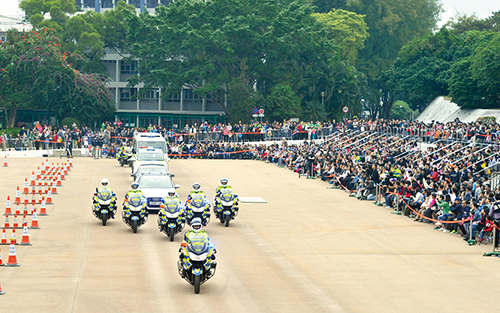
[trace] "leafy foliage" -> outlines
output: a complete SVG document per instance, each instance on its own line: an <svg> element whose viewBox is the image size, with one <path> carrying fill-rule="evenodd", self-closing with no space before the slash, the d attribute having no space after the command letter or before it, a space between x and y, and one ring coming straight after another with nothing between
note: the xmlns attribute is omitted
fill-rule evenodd
<svg viewBox="0 0 500 313"><path fill-rule="evenodd" d="M70 115L77 116L86 121L93 119L107 116L114 111L113 99L102 78L98 76L82 74L67 61L68 57L75 58L79 57L61 51L61 43L55 35L53 29L44 28L39 32L35 31L27 32L19 32L15 29L9 30L6 43L0 46L0 106L7 111L7 125L13 127L18 109L42 109L54 111L61 117Z"/></svg>

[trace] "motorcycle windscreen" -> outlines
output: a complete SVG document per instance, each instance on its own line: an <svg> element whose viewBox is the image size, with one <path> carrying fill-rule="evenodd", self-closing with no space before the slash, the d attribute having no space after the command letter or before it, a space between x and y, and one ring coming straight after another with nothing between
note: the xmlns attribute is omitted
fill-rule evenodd
<svg viewBox="0 0 500 313"><path fill-rule="evenodd" d="M191 204L196 207L198 207L198 208L203 206L205 198L205 196L201 194L200 195L196 194L192 196Z"/></svg>
<svg viewBox="0 0 500 313"><path fill-rule="evenodd" d="M232 201L234 197L234 193L232 189L222 189L221 192L221 200L228 202Z"/></svg>
<svg viewBox="0 0 500 313"><path fill-rule="evenodd" d="M180 208L177 201L166 201L165 204L165 211L167 211L169 213L177 213L180 209Z"/></svg>
<svg viewBox="0 0 500 313"><path fill-rule="evenodd" d="M191 241L188 246L188 251L197 255L200 255L204 253L208 253L210 248L210 245L206 237L202 239L191 239Z"/></svg>
<svg viewBox="0 0 500 313"><path fill-rule="evenodd" d="M141 205L142 201L142 197L130 197L129 200L129 202L132 206L137 207L140 205Z"/></svg>
<svg viewBox="0 0 500 313"><path fill-rule="evenodd" d="M103 191L99 192L97 196L98 198L99 199L105 201L110 200L112 197L112 192L110 191Z"/></svg>

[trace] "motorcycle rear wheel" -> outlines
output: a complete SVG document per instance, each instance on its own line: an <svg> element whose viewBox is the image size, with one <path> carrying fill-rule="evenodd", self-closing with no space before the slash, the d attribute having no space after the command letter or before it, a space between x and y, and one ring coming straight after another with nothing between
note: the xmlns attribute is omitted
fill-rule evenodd
<svg viewBox="0 0 500 313"><path fill-rule="evenodd" d="M195 294L199 294L200 290L201 281L201 277L199 275L195 275L194 278L194 288Z"/></svg>

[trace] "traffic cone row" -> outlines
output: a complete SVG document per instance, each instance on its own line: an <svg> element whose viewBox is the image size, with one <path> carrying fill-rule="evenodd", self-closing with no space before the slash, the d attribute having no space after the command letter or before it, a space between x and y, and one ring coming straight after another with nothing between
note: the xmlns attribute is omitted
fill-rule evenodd
<svg viewBox="0 0 500 313"><path fill-rule="evenodd" d="M40 216L48 215L46 209L46 204L53 204L52 199L52 194L58 194L57 187L62 187L62 180L65 180L65 176L73 165L71 159L64 163L49 166L48 158L41 166L37 167L37 171L32 171L31 179L28 184L28 179L26 176L23 188L23 193L25 194L22 227L19 227L17 218L20 214L19 207L21 200L19 186L17 186L15 199L16 209L12 226L10 224L8 214L13 215L10 200L10 196L7 196L5 212L6 219L1 236L0 245L9 245L9 257L7 262L3 264L0 250L0 266L5 266L16 267L20 266L17 260L15 245L24 245L28 246L32 244L29 237L28 228L39 229L40 227L36 210L36 203L40 204ZM26 219L28 212L28 203L29 185L31 189L32 198L31 203L33 207L32 212L31 226L29 228ZM16 228L22 228L23 232L21 241L18 244L16 236ZM12 229L11 237L9 241L7 240L6 229ZM37 181L38 179L38 190L39 198L38 203L35 199ZM4 163L4 167L8 166L7 159L5 155ZM6 294L2 290L0 285L0 295ZM45 191L42 191L42 186L45 186ZM42 176L44 181L42 183Z"/></svg>

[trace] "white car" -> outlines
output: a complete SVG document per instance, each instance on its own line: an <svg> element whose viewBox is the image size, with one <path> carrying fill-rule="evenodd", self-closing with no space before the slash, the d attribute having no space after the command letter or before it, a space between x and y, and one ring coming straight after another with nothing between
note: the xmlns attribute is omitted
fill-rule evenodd
<svg viewBox="0 0 500 313"><path fill-rule="evenodd" d="M168 173L167 169L162 165L160 164L144 164L139 167L135 173L130 175L135 179L133 180L137 180L143 175L162 175L167 176L174 177L175 175Z"/></svg>
<svg viewBox="0 0 500 313"><path fill-rule="evenodd" d="M147 199L147 208L149 212L158 212L161 204L163 203L164 199L167 195L167 190L174 188L176 189L180 187L179 185L174 185L174 184L170 176L160 175L150 175L146 174L141 176L138 180L139 185L138 189L142 191L144 195Z"/></svg>
<svg viewBox="0 0 500 313"><path fill-rule="evenodd" d="M138 153L135 157L131 158L132 162L132 174L135 174L139 167L140 167L147 164L148 165L159 165L164 166L167 172L168 172L168 160L162 152L158 151L154 152L144 152Z"/></svg>

